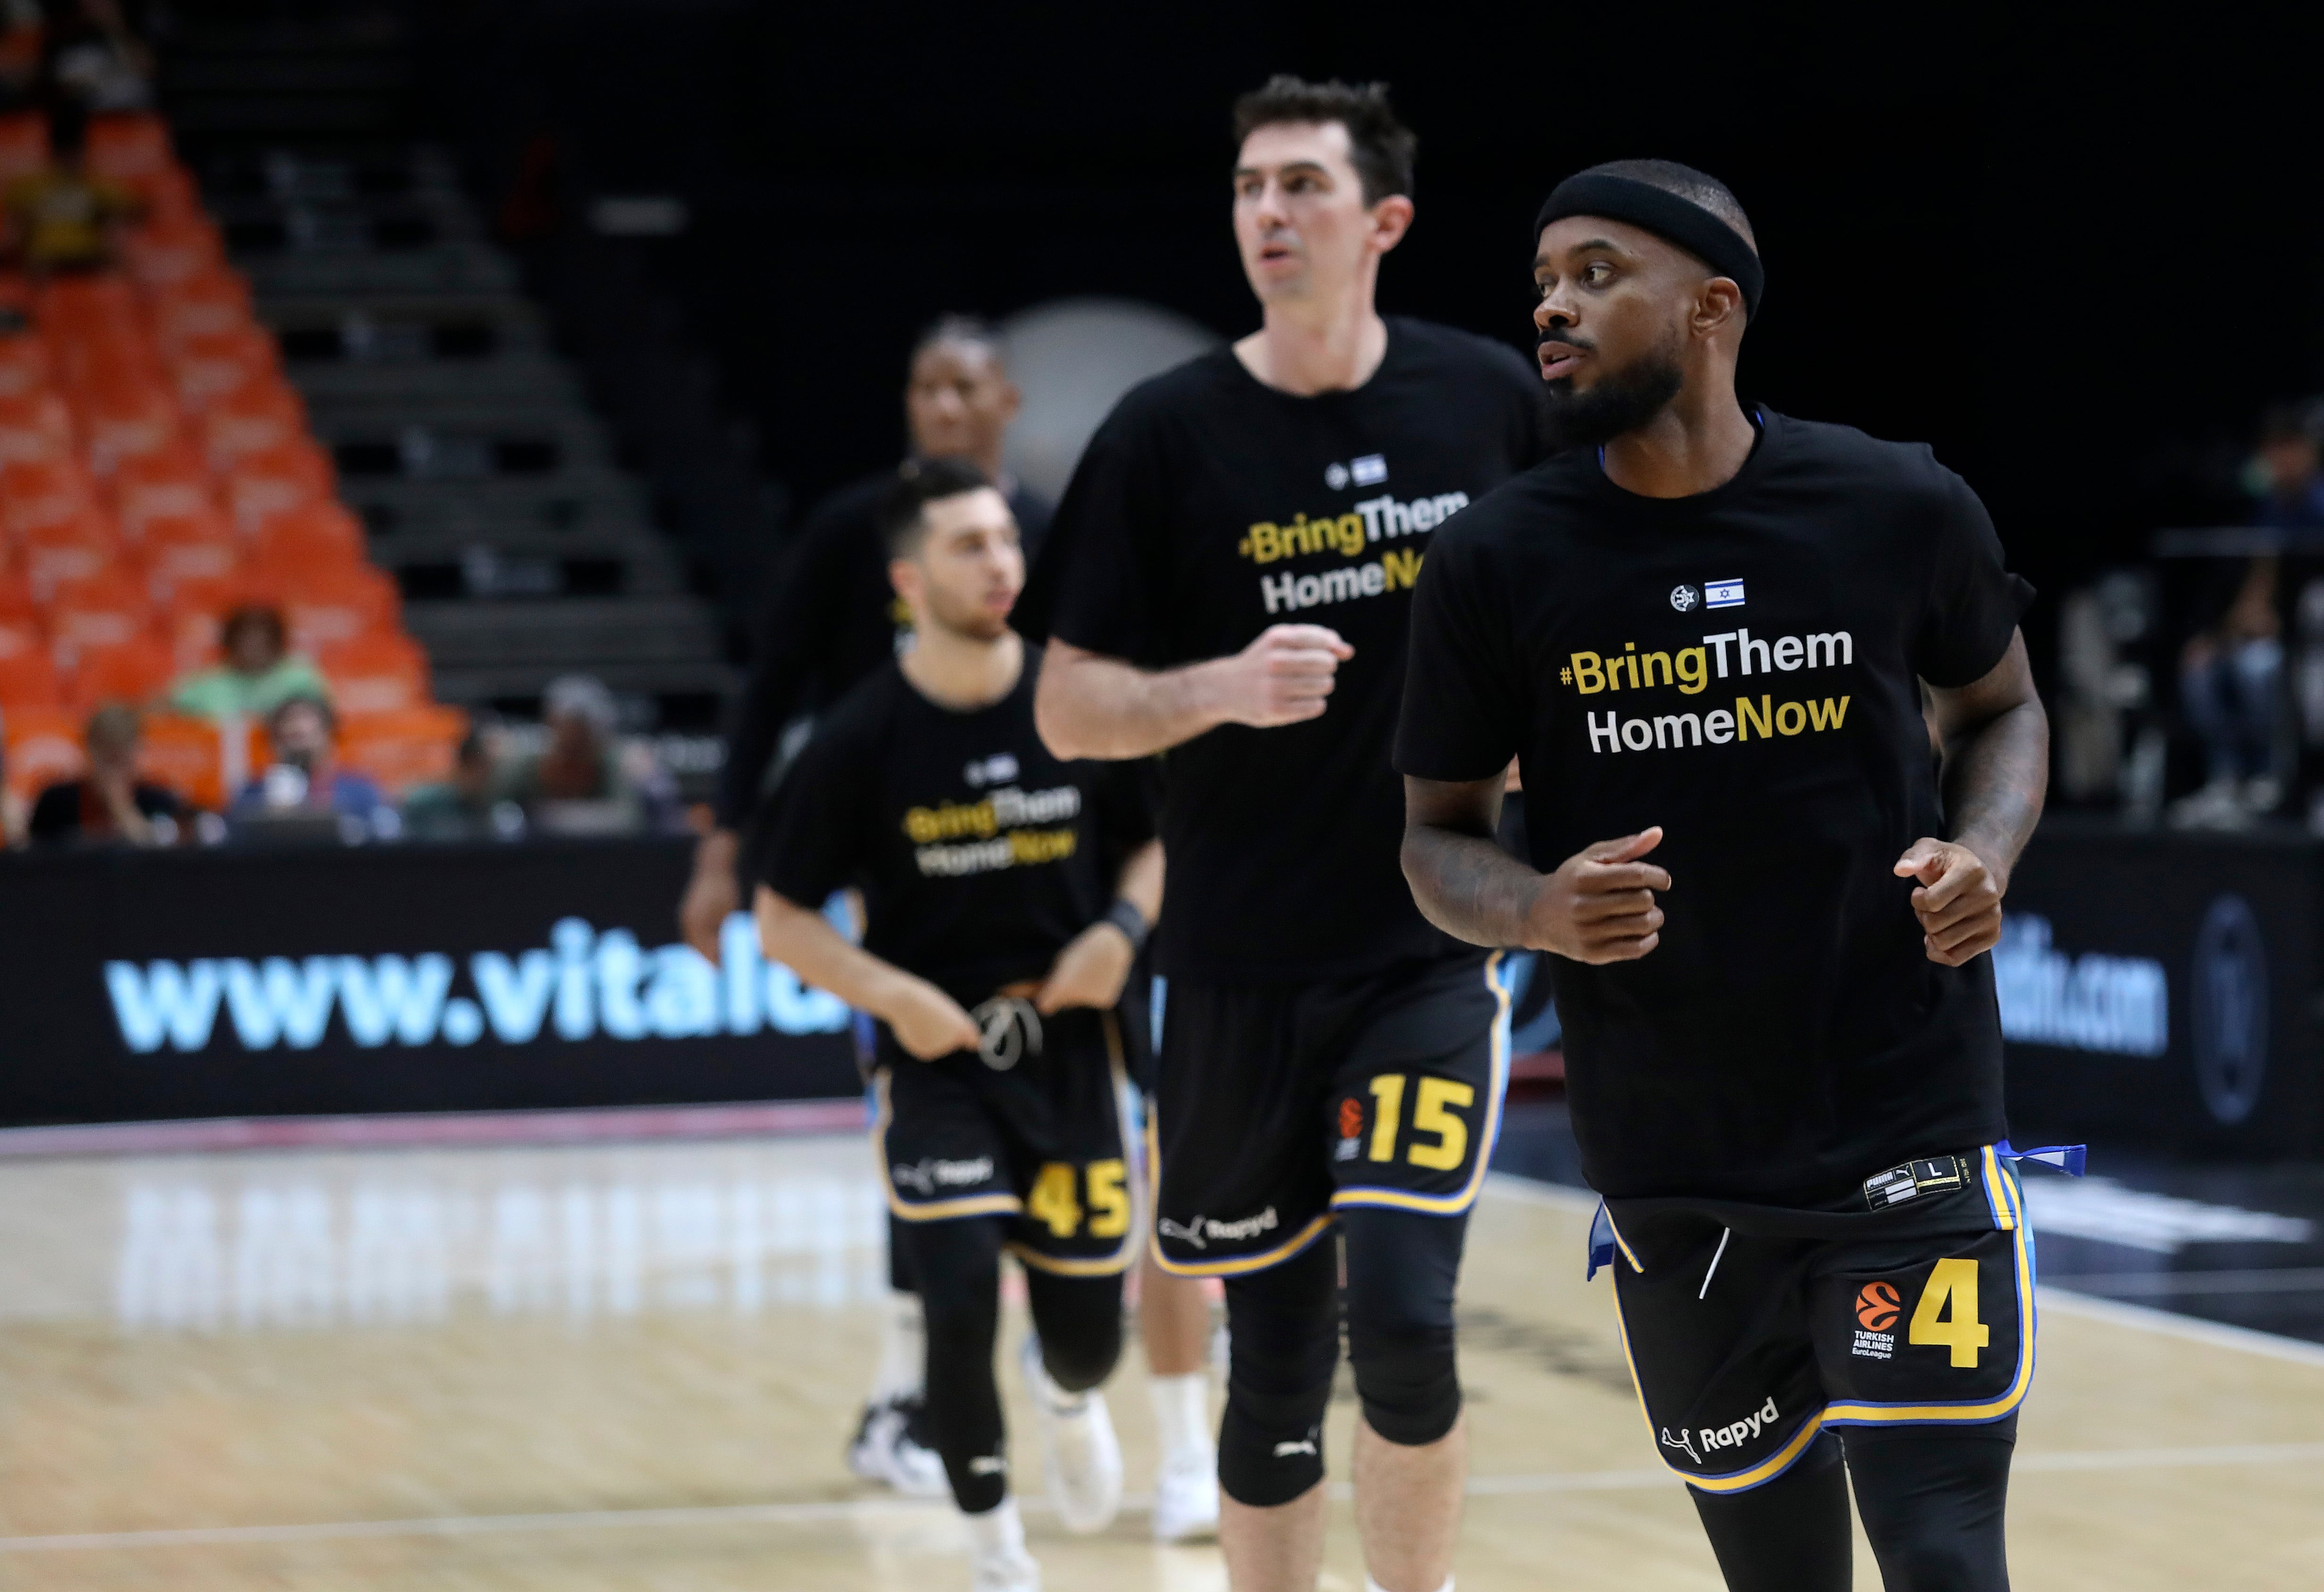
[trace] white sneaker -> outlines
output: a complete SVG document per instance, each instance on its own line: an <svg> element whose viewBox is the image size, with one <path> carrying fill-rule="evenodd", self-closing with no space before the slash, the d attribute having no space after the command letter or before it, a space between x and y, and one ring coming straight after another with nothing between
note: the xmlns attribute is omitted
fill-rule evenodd
<svg viewBox="0 0 2324 1592"><path fill-rule="evenodd" d="M972 1592L1041 1592L1041 1573L1038 1563L1022 1547L976 1552L972 1558Z"/></svg>
<svg viewBox="0 0 2324 1592"><path fill-rule="evenodd" d="M908 1497L941 1497L949 1495L949 1484L940 1458L918 1432L923 1407L918 1400L867 1404L847 1455L849 1468L861 1478L881 1483Z"/></svg>
<svg viewBox="0 0 2324 1592"><path fill-rule="evenodd" d="M1172 1543L1213 1540L1217 1536L1221 1506L1214 1454L1192 1450L1167 1456L1157 1476L1152 1514L1152 1532L1157 1542Z"/></svg>
<svg viewBox="0 0 2324 1592"><path fill-rule="evenodd" d="M1047 1494L1063 1526L1069 1532L1085 1535L1103 1530L1118 1513L1124 1483L1121 1454L1103 1395L1098 1388L1071 1395L1056 1386L1042 1364L1038 1339L1028 1334L1020 1361L1037 1415Z"/></svg>

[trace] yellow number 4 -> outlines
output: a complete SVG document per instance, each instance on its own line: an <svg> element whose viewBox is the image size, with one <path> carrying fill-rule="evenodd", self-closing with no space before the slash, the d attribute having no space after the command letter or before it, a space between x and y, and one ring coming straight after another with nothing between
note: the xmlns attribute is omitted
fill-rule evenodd
<svg viewBox="0 0 2324 1592"><path fill-rule="evenodd" d="M1027 1204L1029 1214L1036 1219L1046 1223L1054 1236L1059 1238L1072 1238L1080 1226L1083 1211L1076 1196L1076 1181L1074 1168L1066 1163L1046 1163L1035 1181Z"/></svg>
<svg viewBox="0 0 2324 1592"><path fill-rule="evenodd" d="M1972 1258L1948 1258L1936 1261L1911 1321L1907 1341L1915 1345L1943 1345L1950 1349L1950 1364L1955 1368L1973 1368L1978 1364L1978 1351L1990 1343L1990 1329L1979 1321L1978 1265ZM1949 1320L1943 1313L1949 1302L1951 1310Z"/></svg>
<svg viewBox="0 0 2324 1592"><path fill-rule="evenodd" d="M1063 1163L1045 1163L1035 1181L1026 1205L1030 1217L1046 1224L1057 1238L1071 1238L1081 1226L1085 1210L1076 1197L1076 1181L1073 1165ZM1100 1238L1119 1238L1129 1229L1131 1202L1125 1186L1126 1172L1124 1162L1117 1158L1090 1163L1086 1168L1089 1236Z"/></svg>
<svg viewBox="0 0 2324 1592"><path fill-rule="evenodd" d="M1435 1144L1414 1142L1407 1148L1406 1160L1413 1164L1434 1170L1448 1170L1459 1166L1465 1157L1468 1143L1467 1127L1452 1109L1471 1106L1476 1094L1471 1085L1425 1074L1418 1079L1412 1123L1414 1131L1435 1136ZM1370 1079L1369 1088L1376 1100L1375 1119L1367 1156L1373 1162L1392 1161L1406 1079L1399 1074L1382 1074Z"/></svg>

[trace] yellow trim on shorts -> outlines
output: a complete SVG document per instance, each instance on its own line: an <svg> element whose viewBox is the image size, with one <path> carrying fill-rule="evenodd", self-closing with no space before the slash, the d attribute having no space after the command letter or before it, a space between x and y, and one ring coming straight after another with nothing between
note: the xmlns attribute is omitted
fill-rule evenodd
<svg viewBox="0 0 2324 1592"><path fill-rule="evenodd" d="M1497 1009L1490 1030L1492 1060L1489 1078L1489 1110L1475 1146L1474 1165L1467 1186L1452 1194L1430 1196L1397 1190L1360 1185L1334 1191L1328 1202L1332 1210L1348 1206L1385 1207L1435 1215L1457 1215L1468 1210L1479 1197L1497 1137L1505 1095L1509 1056L1504 1030L1510 1006L1508 992L1495 976L1506 952L1496 951L1489 957L1483 971L1487 985L1496 997Z"/></svg>
<svg viewBox="0 0 2324 1592"><path fill-rule="evenodd" d="M1174 1275L1201 1277L1240 1275L1280 1263L1301 1252L1331 1225L1333 1219L1328 1209L1283 1244L1264 1253L1215 1262L1180 1263L1170 1260L1160 1248L1157 1230L1150 1251L1159 1268Z"/></svg>
<svg viewBox="0 0 2324 1592"><path fill-rule="evenodd" d="M1983 1153L1998 1183L2001 1210L2012 1231L2019 1308L2019 1349L2017 1372L2010 1386L1999 1398L1977 1404L1891 1404L1859 1402L1834 1403L1826 1406L1826 1417L1837 1424L1867 1425L1902 1423L1983 1423L2001 1419L2016 1407L2029 1389L2036 1361L2036 1293L2029 1231L2022 1219L2022 1195L2011 1173L2002 1168L1990 1146Z"/></svg>
<svg viewBox="0 0 2324 1592"><path fill-rule="evenodd" d="M883 1190L890 1211L899 1219L916 1222L932 1222L982 1215L1022 1213L1022 1201L1011 1192L974 1195L951 1200L914 1203L903 1201L894 1188L884 1146L884 1134L892 1118L889 1074L884 1068L875 1074L875 1094L878 1102L870 1136L881 1173Z"/></svg>
<svg viewBox="0 0 2324 1592"><path fill-rule="evenodd" d="M2017 1373L2009 1389L1995 1400L1975 1404L1885 1404L1858 1401L1832 1401L1812 1413L1778 1452L1746 1470L1721 1476L1703 1476L1683 1469L1663 1457L1660 1432L1644 1399L1628 1336L1618 1288L1614 1289L1618 1331L1648 1436L1666 1468L1693 1488L1720 1494L1744 1491L1774 1480L1799 1459L1813 1438L1826 1426L1990 1422L2005 1417L2021 1403L2029 1388L2036 1357L2035 1293L2029 1231L2022 1217L2022 1197L2015 1178L1988 1145L1981 1154L1987 1171L1988 1198L1996 1200L1997 1226L2013 1233L2020 1319L2020 1344Z"/></svg>
<svg viewBox="0 0 2324 1592"><path fill-rule="evenodd" d="M1645 1268L1618 1230L1618 1226L1609 1208L1606 1208L1605 1212L1609 1230L1615 1238L1618 1249L1632 1266L1635 1273L1643 1274ZM1605 1204L1601 1199L1601 1207Z"/></svg>

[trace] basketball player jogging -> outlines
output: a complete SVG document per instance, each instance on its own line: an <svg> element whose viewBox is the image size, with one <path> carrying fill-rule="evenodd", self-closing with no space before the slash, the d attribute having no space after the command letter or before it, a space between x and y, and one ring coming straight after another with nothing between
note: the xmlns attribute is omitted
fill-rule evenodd
<svg viewBox="0 0 2324 1592"><path fill-rule="evenodd" d="M2002 1113L2001 1040L1990 962L2009 876L2044 798L2047 730L2016 624L2032 590L2012 574L1980 501L1928 450L1739 403L1735 363L1764 282L1751 227L1732 194L1703 173L1664 161L1616 161L1559 185L1536 222L1539 361L1565 451L1466 511L1438 538L1417 590L1397 761L1408 785L1405 869L1423 911L1464 940L1550 952L1584 1175L1601 1194L1624 1340L1661 1460L1685 1479L1729 1586L1741 1592L1838 1592L1850 1584L1849 1485L1890 1592L1990 1592L2006 1586L2002 1516L2016 1419L2034 1361L2033 1255ZM1507 763L1521 759L1533 867L1490 842ZM1931 688L1941 762L1932 761L1918 681Z"/></svg>
<svg viewBox="0 0 2324 1592"><path fill-rule="evenodd" d="M1140 1246L1129 1169L1121 1035L1113 1008L1161 900L1162 858L1136 768L1059 761L1041 745L1032 713L1040 656L1007 627L1025 568L1006 500L973 465L936 458L907 469L881 509L895 587L912 612L917 645L867 676L825 716L772 800L754 902L767 954L877 1018L875 1146L927 1321L927 1414L953 1494L971 1529L975 1592L1033 1592L1040 1584L1012 1497L994 1367L1000 1264L1004 1248L1023 1263L1038 1344L1029 1339L1023 1368L1040 1425L1047 1491L1068 1530L1102 1530L1120 1503L1121 1459L1101 1392L1121 1347L1122 1277ZM860 949L831 928L816 906L851 883L862 891L867 925Z"/></svg>
<svg viewBox="0 0 2324 1592"><path fill-rule="evenodd" d="M1344 1247L1349 1351L1361 1405L1354 1476L1363 1551L1374 1587L1429 1592L1449 1586L1466 1456L1453 1347L1452 1293L1471 1208L1496 1130L1505 1068L1487 959L1425 923L1397 870L1403 798L1389 760L1412 584L1439 527L1541 453L1540 382L1511 350L1448 328L1378 315L1373 296L1380 262L1411 225L1413 136L1394 117L1384 89L1277 78L1238 103L1232 217L1243 266L1263 312L1259 331L1133 389L1094 435L1062 502L1035 584L1047 586L1052 644L1037 699L1043 738L1060 757L1165 758L1163 833L1173 881L1158 952L1168 986L1157 1089L1157 1255L1172 1273L1224 1278L1231 1365L1218 1449L1222 1546L1237 1592L1307 1592L1316 1584L1324 1516L1321 1428L1340 1348L1335 1294Z"/></svg>

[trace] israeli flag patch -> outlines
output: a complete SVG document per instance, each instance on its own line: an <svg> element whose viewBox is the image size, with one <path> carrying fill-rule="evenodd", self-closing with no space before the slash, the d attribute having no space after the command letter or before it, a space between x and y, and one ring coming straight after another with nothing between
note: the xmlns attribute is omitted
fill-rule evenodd
<svg viewBox="0 0 2324 1592"><path fill-rule="evenodd" d="M1714 609L1737 607L1745 605L1745 584L1741 578L1706 582L1703 588L1705 607Z"/></svg>

